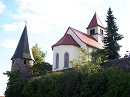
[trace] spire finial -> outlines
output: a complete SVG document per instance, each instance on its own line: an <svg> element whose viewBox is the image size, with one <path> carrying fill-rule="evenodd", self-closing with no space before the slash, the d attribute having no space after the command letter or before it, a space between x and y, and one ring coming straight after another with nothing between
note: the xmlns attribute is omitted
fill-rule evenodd
<svg viewBox="0 0 130 97"><path fill-rule="evenodd" d="M27 21L25 21L25 25L27 25Z"/></svg>

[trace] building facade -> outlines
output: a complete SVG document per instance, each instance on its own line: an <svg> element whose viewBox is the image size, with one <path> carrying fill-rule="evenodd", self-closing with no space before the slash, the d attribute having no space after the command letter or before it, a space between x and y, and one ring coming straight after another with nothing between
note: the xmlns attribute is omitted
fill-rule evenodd
<svg viewBox="0 0 130 97"><path fill-rule="evenodd" d="M69 65L70 60L78 59L79 57L79 49L82 48L88 50L88 52L92 52L93 50L102 49L103 49L103 38L105 30L105 29L102 23L96 13L95 13L87 28L85 29L87 29L87 33L84 33L74 28L70 27L69 26L63 37L56 43L52 46L53 54L53 66L52 70L54 71L61 70L65 69L70 68L70 63Z"/></svg>

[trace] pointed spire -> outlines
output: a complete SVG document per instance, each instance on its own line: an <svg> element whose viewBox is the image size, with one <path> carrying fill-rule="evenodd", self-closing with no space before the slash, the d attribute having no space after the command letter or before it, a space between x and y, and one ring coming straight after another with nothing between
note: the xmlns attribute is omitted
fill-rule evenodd
<svg viewBox="0 0 130 97"><path fill-rule="evenodd" d="M26 28L27 21L24 28L24 29L18 44L14 54L11 59L11 60L15 58L20 58L33 59L30 52L28 39L27 30L27 26Z"/></svg>
<svg viewBox="0 0 130 97"><path fill-rule="evenodd" d="M97 15L96 12L95 13L92 19L87 28L88 29L98 26L99 26L104 29L104 27L101 21Z"/></svg>

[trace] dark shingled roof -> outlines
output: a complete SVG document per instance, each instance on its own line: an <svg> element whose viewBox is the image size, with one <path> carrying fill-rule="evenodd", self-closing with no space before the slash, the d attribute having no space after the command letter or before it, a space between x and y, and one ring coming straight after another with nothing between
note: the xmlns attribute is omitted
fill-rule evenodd
<svg viewBox="0 0 130 97"><path fill-rule="evenodd" d="M14 54L11 59L11 60L15 58L20 58L33 59L31 56L29 46L28 37L27 33L27 29L26 24L22 34L16 49Z"/></svg>

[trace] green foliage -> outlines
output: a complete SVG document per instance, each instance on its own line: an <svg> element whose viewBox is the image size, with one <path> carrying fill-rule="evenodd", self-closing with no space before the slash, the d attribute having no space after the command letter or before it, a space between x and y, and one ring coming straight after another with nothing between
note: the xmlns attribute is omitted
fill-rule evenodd
<svg viewBox="0 0 130 97"><path fill-rule="evenodd" d="M129 97L130 89L130 72L128 71L121 70L116 68L112 68L104 69L102 68L98 65L94 65L92 61L91 60L90 61L91 57L87 51L83 49L81 49L80 52L81 53L79 59L80 60L74 61L76 60L71 61L72 67L74 67L74 69L70 70L62 71L47 73L44 75L39 77L27 78L23 78L18 71L12 72L6 72L5 75L7 75L9 78L6 89L5 94L6 97ZM44 73L44 69L41 67L45 65L44 63L40 65L42 66L37 66L41 64L39 64L35 65L36 74L40 72L41 73Z"/></svg>
<svg viewBox="0 0 130 97"><path fill-rule="evenodd" d="M30 79L30 80L26 86L24 87L23 92L25 96L26 97L42 97L40 96L38 90L39 92L39 85L41 81L39 78L34 78Z"/></svg>
<svg viewBox="0 0 130 97"><path fill-rule="evenodd" d="M36 45L32 47L32 51L34 59L35 59L35 64L41 63L45 61L44 60L46 54L43 52L41 50L38 46L38 44L34 44Z"/></svg>
<svg viewBox="0 0 130 97"><path fill-rule="evenodd" d="M105 50L103 49L99 50L98 50L91 52L92 59L91 57L92 62L96 65L96 64L99 65L104 62L107 61L107 54Z"/></svg>
<svg viewBox="0 0 130 97"><path fill-rule="evenodd" d="M112 68L111 68L106 71L108 72L105 72L105 76L107 77L108 81L107 85L107 89L104 95L106 97L129 97L130 95L130 81L129 83L130 77L130 72L129 71L125 71L120 69Z"/></svg>
<svg viewBox="0 0 130 97"><path fill-rule="evenodd" d="M106 34L104 38L105 49L107 53L108 60L118 59L120 56L118 52L120 50L121 44L120 46L117 42L123 38L123 36L117 33L118 29L118 28L115 21L116 18L114 16L112 12L114 12L110 10L112 9L110 7L107 13L106 21L107 23Z"/></svg>
<svg viewBox="0 0 130 97"><path fill-rule="evenodd" d="M73 71L66 71L68 72L63 73L65 72L55 72L45 76L41 77L42 78L33 79L30 82L29 86L26 86L24 90L26 97L79 97L80 95L80 84L81 86L80 81L81 83L80 78L81 75L82 77L82 73ZM39 83L37 85L37 83L39 79Z"/></svg>
<svg viewBox="0 0 130 97"><path fill-rule="evenodd" d="M32 66L33 75L41 74L45 74L51 72L52 70L52 65L48 64L50 63L43 62L42 63L34 64L33 68Z"/></svg>
<svg viewBox="0 0 130 97"><path fill-rule="evenodd" d="M33 73L33 75L41 74L45 74L51 72L52 70L52 65L51 65L48 63L44 61L45 55L47 55L43 52L41 50L38 46L38 44L34 44L36 45L32 47L32 49L33 55L35 60L34 65L31 70Z"/></svg>
<svg viewBox="0 0 130 97"><path fill-rule="evenodd" d="M28 80L24 78L22 78L21 73L18 71L11 72L7 71L6 73L3 73L9 77L9 79L7 85L6 91L5 92L5 96L8 97L25 97L23 93L23 88L26 84Z"/></svg>
<svg viewBox="0 0 130 97"><path fill-rule="evenodd" d="M107 69L102 70L89 74L85 73L87 72L82 72L82 70L75 70L75 69L62 72L63 71L57 72L53 72L43 76L39 77L29 78L30 79L25 78L21 78L21 76L16 75L19 73L7 73L8 76L12 77L8 83L8 87L5 93L5 96L8 97L129 97L130 89L130 81L129 83L130 77L130 72L128 71L124 71L119 69L113 68L109 68Z"/></svg>
<svg viewBox="0 0 130 97"><path fill-rule="evenodd" d="M80 55L78 60L74 60L70 61L70 63L72 67L73 69L74 67L74 69L79 71L79 70L88 74L95 73L100 70L101 70L101 67L99 65L95 65L93 62L92 60L91 62L91 56L88 52L88 51L84 49L80 49Z"/></svg>

